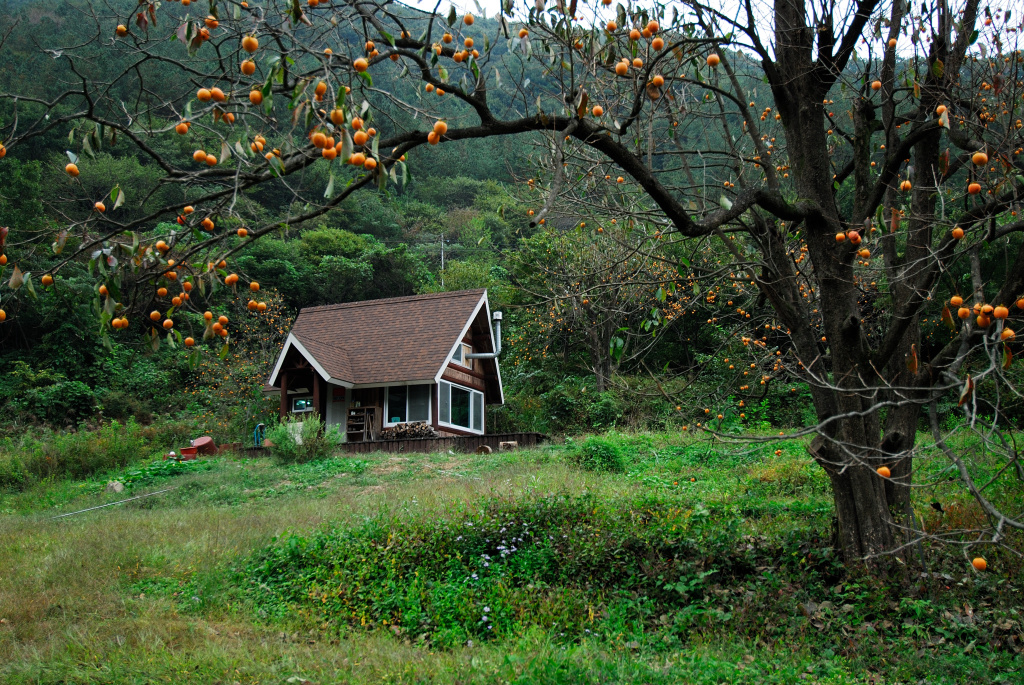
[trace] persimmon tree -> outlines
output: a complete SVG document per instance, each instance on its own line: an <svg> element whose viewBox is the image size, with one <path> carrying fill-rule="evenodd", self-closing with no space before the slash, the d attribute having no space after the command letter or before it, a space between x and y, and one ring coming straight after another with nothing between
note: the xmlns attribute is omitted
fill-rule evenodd
<svg viewBox="0 0 1024 685"><path fill-rule="evenodd" d="M648 236L637 226L620 226L617 219L611 219L601 226L576 221L570 228L536 235L522 241L511 258L524 312L519 318L533 323L529 344L539 354L552 353L567 358L579 351L584 351L584 365L595 377L594 390L604 392L612 375L622 363L636 363L643 359L670 328L683 306L672 293L677 274L665 260L649 255Z"/></svg>
<svg viewBox="0 0 1024 685"><path fill-rule="evenodd" d="M68 135L73 147L60 193L67 222L46 240L69 261L88 259L98 275L105 324L151 309L154 291L172 281L232 287L227 261L250 241L323 215L360 188L393 189L409 182L405 158L419 147L516 134L544 145L541 193L533 219L540 223L568 199L598 216L639 223L677 247L648 251L678 269L678 287L744 285L742 305L775 334L771 341L744 315L735 321L737 338L765 370L783 369L809 385L818 422L808 452L827 472L834 494L838 546L850 564L889 553L907 542L918 423L925 412L934 425L938 399L958 393L973 427L980 421L976 389L985 383L1016 394L1003 368L1013 346L1009 306L1024 292L1023 222L1017 216L1022 142L1019 31L1008 11L990 9L978 0L943 0L915 7L901 0L741 0L730 9L697 0L629 4L504 0L496 21L480 21L464 11L424 12L380 0L172 3L143 2L123 14L95 7L92 38L74 46L48 46L66 68L66 79L44 94L4 94L4 152L43 136ZM91 154L106 146L128 147L162 172L158 189L177 188L182 201L119 215L125 202L137 208L145 198L125 198L114 178L109 199L84 195ZM969 542L998 544L1024 526L1020 513L999 508L973 478L968 461L936 433L936 439L984 511L985 523ZM983 437L1009 460L998 478L1019 472L1018 459L996 409ZM11 272L0 298L17 299L36 282L59 289L61 265L44 275ZM255 190L276 193L281 215L261 221L244 199ZM922 337L924 318L943 318L953 327L945 341ZM711 245L722 251L709 269L687 257ZM188 143L175 155L156 142L176 136ZM154 226L170 217L179 227L159 236ZM950 296L971 306L933 311ZM30 249L12 226L8 246ZM997 273L980 266L1006 254Z"/></svg>

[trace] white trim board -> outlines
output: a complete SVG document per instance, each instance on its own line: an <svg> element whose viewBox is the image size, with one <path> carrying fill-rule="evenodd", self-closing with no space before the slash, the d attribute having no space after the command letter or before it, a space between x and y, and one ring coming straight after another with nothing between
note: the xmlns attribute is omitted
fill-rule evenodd
<svg viewBox="0 0 1024 685"><path fill-rule="evenodd" d="M489 308L486 290L481 296L480 300L467 320L456 341L451 347L440 368L433 379L435 383L439 382L443 374L457 347L461 344L482 307L486 308L489 318ZM492 330L492 344L494 343Z"/></svg>

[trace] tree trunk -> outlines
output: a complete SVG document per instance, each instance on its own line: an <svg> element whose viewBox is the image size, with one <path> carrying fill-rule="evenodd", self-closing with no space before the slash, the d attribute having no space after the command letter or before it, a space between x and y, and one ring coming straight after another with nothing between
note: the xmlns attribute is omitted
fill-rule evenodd
<svg viewBox="0 0 1024 685"><path fill-rule="evenodd" d="M870 466L861 464L849 464L850 460L825 438L817 437L807 449L829 475L832 488L837 526L836 535L836 544L848 566L866 563L871 564L870 557L883 554L894 547L892 519L886 504L885 485Z"/></svg>
<svg viewBox="0 0 1024 685"><path fill-rule="evenodd" d="M591 350L592 368L596 378L595 391L600 393L605 391L611 374L611 361L609 357L609 351L610 339L604 333L604 327L601 323L591 327L589 334Z"/></svg>
<svg viewBox="0 0 1024 685"><path fill-rule="evenodd" d="M824 336L820 340L801 331L808 325L796 312L804 307L801 292L790 292L788 299L800 304L775 310L779 313L793 312L786 324L796 335L792 336L800 362L811 375L811 392L820 428L808 451L828 474L832 488L837 525L836 544L847 565L863 564L873 556L883 554L894 547L893 527L883 479L874 470L882 464L880 415L877 409L870 408L879 400L873 385L878 374L872 365L872 350L862 325L857 282L854 267L858 249L850 241L836 242L835 235L852 230L864 231L864 225L851 225L842 219L836 202L824 105L832 81L813 60L814 31L807 24L805 4L800 0L776 0L776 42L780 47L772 86L784 127L797 194L812 203L817 210L806 218L806 242L815 270ZM865 120L858 127L865 132L874 127Z"/></svg>

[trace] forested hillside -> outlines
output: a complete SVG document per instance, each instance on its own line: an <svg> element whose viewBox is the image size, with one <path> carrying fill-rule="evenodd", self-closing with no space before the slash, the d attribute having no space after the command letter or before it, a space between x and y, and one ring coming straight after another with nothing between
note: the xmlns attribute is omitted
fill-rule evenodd
<svg viewBox="0 0 1024 685"><path fill-rule="evenodd" d="M400 187L359 190L320 218L253 242L230 237L231 270L258 283L274 317L248 317L245 299L226 289L192 295L178 315L178 330L195 333L204 309L229 318L231 336L223 354L197 354L181 346L151 345L144 314L169 302L152 286L120 293L131 326L108 336L86 259L64 266L59 289L41 288L38 280L77 245L75 235L58 251L47 237L64 223L89 217L90 209L70 199L66 149L89 154L88 196L107 199L115 185L126 199L118 211L130 221L165 205L187 205L190 195L174 185L154 185L162 172L149 156L110 137L101 141L77 123L58 126L34 144L10 149L0 167L0 225L9 226L6 257L30 278L31 294L1 302L9 321L0 328L0 384L3 422L15 432L44 426L63 430L115 420L186 422L193 432L211 432L220 440L237 441L273 416L273 406L258 395L262 380L293 318L302 307L433 291L487 287L494 307L505 308L507 353L502 362L510 403L489 416L493 428L571 431L617 426L679 426L692 418L643 376L642 363L684 373L709 357L723 341L696 323L704 312L683 322L680 303L658 301L652 279L668 283L677 276L669 268L621 261L629 247L585 229L571 210L557 209L542 226L533 226L529 214L545 201L533 181L550 152L541 134L490 138L422 148L408 156L408 182ZM85 77L108 78L125 64L104 54L105 28L86 5L72 3L60 11L29 2L5 2L5 26L12 29L0 51L9 68L0 77L0 89L46 98L75 79L55 56L36 47L90 43L96 59L84 63ZM343 184L318 165L284 183L262 185L237 198L253 216L271 222L286 217L302 194L321 198L329 184ZM582 272L601 273L600 263L616 264L612 282L597 275L596 286L643 277L647 283L594 293L594 307L565 314L551 298ZM750 414L759 420L796 420L791 408L804 402L785 389ZM179 136L172 129L146 141L154 150L185 156L202 141L203 133ZM379 91L408 93L416 87L396 68L375 76ZM671 323L653 335L640 328L653 307L669 313ZM147 79L172 84L181 78L165 65L148 65ZM124 78L112 86L127 100L139 83ZM169 240L178 227L169 216L154 229ZM545 80L545 71L534 66L526 79ZM4 103L3 124L14 123L9 103ZM383 95L373 105L389 111Z"/></svg>
<svg viewBox="0 0 1024 685"><path fill-rule="evenodd" d="M231 319L228 345L197 354L172 336L155 346L145 315L170 303L150 281L132 285L116 295L131 323L110 335L87 259L63 266L60 289L40 288L38 279L77 246L75 234L50 244L66 222L85 222L94 210L73 198L78 193L117 204L126 222L167 206L185 207L199 188L158 182L163 172L150 155L79 122L69 122L8 151L0 167L0 225L8 226L6 279L15 265L28 277L28 288L1 303L9 322L0 328L2 420L14 427L68 428L110 420L183 421L232 441L274 415L257 390L290 322L303 306L486 286L495 306L507 309L507 352L503 360L509 405L489 416L493 429L582 430L615 426L681 427L704 419L704 405L727 403L722 420L735 427L796 426L813 419L806 384L790 380L784 368L758 366L764 388L754 393L728 362L736 326L751 318L745 307L764 302L718 273L729 248L722 234L698 242L662 239L659 221L637 227L597 211L598 227L584 221L601 202L627 208L630 201L606 188L595 194L585 182L605 167L593 165L564 182L565 201L548 203L553 147L544 133L484 137L418 148L407 156L407 182L357 190L327 213L297 226L286 220L312 198L324 198L353 181L323 165L244 191L235 200L255 222L281 222L282 229L257 241L227 237L231 271L258 283L274 317L248 317L245 298L226 288L196 293L179 310L177 332L199 336L204 309ZM88 4L70 3L59 9L32 2L6 2L2 56L8 67L0 77L0 89L47 100L82 78L103 81L124 70L128 58L107 50L113 18L130 16L135 3L112 3L99 14ZM693 187L700 204L722 202L748 171L718 159L679 166L671 156L648 154L658 136L669 136L677 152L720 152L731 145L728 131L747 128L742 115L723 109L723 128L707 128L698 121L664 121L630 143L669 180ZM404 108L391 106L390 97L423 100L406 67L381 65L367 99L382 127L415 125ZM147 82L190 93L196 85L166 62L145 59L110 86L116 100L150 97ZM174 131L180 112L168 104L151 108L167 119L148 126L166 131L145 141L154 154L187 157L195 147L219 147L214 130ZM487 65L497 83L542 84L538 107L558 90L542 60L527 61L518 73L503 57L516 46L499 41L489 46ZM768 118L772 96L745 52L734 53L738 78L749 87L751 109ZM939 349L948 337L937 305L928 309L921 354ZM69 153L89 156L90 175L72 183L64 171ZM90 56L71 75L59 58L61 46L78 45ZM1004 250L979 255L981 270L999 275L1008 269ZM496 88L489 103L496 111L515 107L516 90ZM788 349L787 335L773 323L761 338L767 348ZM855 202L854 177L846 175L836 197L845 210ZM680 114L710 97L685 88L679 95ZM169 215L148 228L169 240L180 229ZM953 264L949 279L968 290L969 264ZM467 116L466 104L450 99L442 105L455 118ZM14 125L12 102L3 101L0 123ZM495 19L479 19L481 34L499 34ZM182 52L174 40L154 46L155 54ZM838 147L833 164L838 168L851 159L848 148ZM241 225L236 219L217 226L229 235ZM159 23L149 30L171 35L176 28ZM546 220L537 226L532 216L545 204ZM280 101L271 109L286 113L295 105ZM704 274L718 274L714 283L696 283ZM354 29L340 35L356 43L361 39ZM1017 400L1001 398L1012 411Z"/></svg>

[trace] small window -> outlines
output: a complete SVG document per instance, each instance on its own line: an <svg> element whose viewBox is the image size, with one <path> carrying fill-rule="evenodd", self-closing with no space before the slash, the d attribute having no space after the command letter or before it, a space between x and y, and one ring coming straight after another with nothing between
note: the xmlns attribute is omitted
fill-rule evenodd
<svg viewBox="0 0 1024 685"><path fill-rule="evenodd" d="M459 344L456 348L452 356L452 361L457 364L468 367L472 367L472 360L468 359L466 355L472 353L472 346L465 344Z"/></svg>
<svg viewBox="0 0 1024 685"><path fill-rule="evenodd" d="M314 410L313 402L312 398L293 398L292 403L292 412L296 413L305 412L309 412Z"/></svg>

